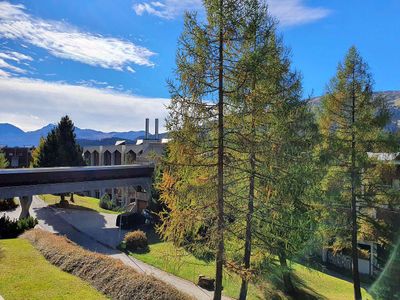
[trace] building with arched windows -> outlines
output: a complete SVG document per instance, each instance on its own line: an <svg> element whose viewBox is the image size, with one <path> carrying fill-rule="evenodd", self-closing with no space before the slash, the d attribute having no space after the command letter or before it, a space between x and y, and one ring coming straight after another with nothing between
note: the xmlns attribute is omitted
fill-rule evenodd
<svg viewBox="0 0 400 300"><path fill-rule="evenodd" d="M83 147L83 156L88 166L102 166L123 165L147 163L151 162L155 163L157 157L161 156L168 141L167 139L160 139L158 133L158 118L155 122L155 134L151 139L149 136L149 120L146 118L146 125L145 138L137 141L136 144L128 144L124 141L118 141L115 145L93 146L87 146ZM134 186L130 187L126 187L89 191L86 193L90 196L100 198L107 193L120 207L125 207L135 202L137 210L141 210L147 207L150 195L148 191L150 187Z"/></svg>

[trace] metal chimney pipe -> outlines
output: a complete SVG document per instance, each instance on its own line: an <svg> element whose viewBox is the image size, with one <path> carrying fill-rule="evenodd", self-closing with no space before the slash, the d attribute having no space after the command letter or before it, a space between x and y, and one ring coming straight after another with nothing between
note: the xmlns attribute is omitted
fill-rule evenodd
<svg viewBox="0 0 400 300"><path fill-rule="evenodd" d="M149 118L146 118L145 121L145 140L147 140L149 136Z"/></svg>
<svg viewBox="0 0 400 300"><path fill-rule="evenodd" d="M159 138L159 120L157 117L155 120L155 139L158 140Z"/></svg>

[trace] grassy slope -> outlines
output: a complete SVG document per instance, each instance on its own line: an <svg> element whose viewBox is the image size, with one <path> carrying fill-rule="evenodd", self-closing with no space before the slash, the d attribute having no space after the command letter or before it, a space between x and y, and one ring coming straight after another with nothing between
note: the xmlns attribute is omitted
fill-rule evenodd
<svg viewBox="0 0 400 300"><path fill-rule="evenodd" d="M214 277L215 270L215 266L214 262L208 263L198 259L184 251L176 248L171 243L165 242L161 242L149 246L151 251L143 254L135 253L130 254L140 260L154 266L180 277L196 283L199 275L205 275L210 277ZM223 293L228 296L233 297L237 297L240 290L240 279L238 275L224 274L224 279L223 283L224 289ZM249 291L249 299L255 299L257 294L259 294L258 290L251 284Z"/></svg>
<svg viewBox="0 0 400 300"><path fill-rule="evenodd" d="M0 260L0 293L6 300L32 299L94 299L108 299L98 292L87 283L74 276L62 271L45 260L45 259L27 240L21 239L12 239L8 240L0 240L0 248L4 249Z"/></svg>
<svg viewBox="0 0 400 300"><path fill-rule="evenodd" d="M74 203L70 203L70 208L80 209L84 209L93 210L101 213L118 214L121 212L117 212L109 210L104 209L99 207L99 199L91 197L87 197L76 195L74 195ZM50 205L54 205L60 202L60 196L52 195L49 194L45 195L41 195L40 198ZM69 200L69 198L67 195L66 199Z"/></svg>
<svg viewBox="0 0 400 300"><path fill-rule="evenodd" d="M300 264L294 263L292 265L298 278L300 278L303 282L307 288L322 296L321 298L325 297L327 299L334 300L353 299L353 287L352 283L330 275L311 269L307 268ZM372 297L363 289L362 291L363 299L372 300Z"/></svg>
<svg viewBox="0 0 400 300"><path fill-rule="evenodd" d="M178 276L196 283L199 274L214 277L215 268L213 262L206 263L181 250L177 250L171 243L160 242L150 246L150 252L141 254L137 253L130 254L140 260ZM346 281L323 273L315 270L309 269L299 264L292 264L296 275L302 280L305 287L314 292L313 294L319 295L321 299L330 299L334 300L353 299L353 288L352 284ZM231 297L237 298L240 287L240 278L237 276L232 276L226 275L223 283L224 289L224 294ZM262 295L253 284L251 284L248 299L259 299L256 297ZM364 299L372 299L363 289Z"/></svg>

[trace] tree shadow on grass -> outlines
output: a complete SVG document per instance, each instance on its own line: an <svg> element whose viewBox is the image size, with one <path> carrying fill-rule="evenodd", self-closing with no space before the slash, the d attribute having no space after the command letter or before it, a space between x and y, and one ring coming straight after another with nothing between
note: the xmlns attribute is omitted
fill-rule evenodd
<svg viewBox="0 0 400 300"><path fill-rule="evenodd" d="M268 272L264 274L265 276L263 280L265 298L268 299L278 300L282 299L299 300L323 300L328 299L320 294L312 288L306 284L304 280L295 274L293 270L290 272L293 285L295 289L294 293L290 295L284 292L284 286L282 276L282 270L277 262L271 261L264 266Z"/></svg>
<svg viewBox="0 0 400 300"><path fill-rule="evenodd" d="M145 224L137 226L135 229L131 229L133 230L141 230L146 233L147 238L148 242L149 245L156 244L162 242L162 240L156 230L153 225L148 225Z"/></svg>
<svg viewBox="0 0 400 300"><path fill-rule="evenodd" d="M327 299L326 297L320 294L305 283L305 281L298 276L292 273L292 276L293 282L296 287L296 294L295 299L304 300L312 300L323 299Z"/></svg>
<svg viewBox="0 0 400 300"><path fill-rule="evenodd" d="M68 206L63 205L59 203L54 203L56 204L49 204L48 206L52 208L59 209L70 209L79 210L90 211L94 212L99 213L98 211L87 207L69 203Z"/></svg>

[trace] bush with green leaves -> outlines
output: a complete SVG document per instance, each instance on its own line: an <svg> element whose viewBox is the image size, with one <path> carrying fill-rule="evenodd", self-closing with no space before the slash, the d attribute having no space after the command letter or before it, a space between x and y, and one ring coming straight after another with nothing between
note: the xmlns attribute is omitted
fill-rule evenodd
<svg viewBox="0 0 400 300"><path fill-rule="evenodd" d="M108 194L105 194L100 198L99 205L101 208L111 210L112 206L112 202Z"/></svg>
<svg viewBox="0 0 400 300"><path fill-rule="evenodd" d="M117 205L112 199L111 200L108 194L104 194L100 199L99 203L99 207L100 207L107 210L118 211L122 211L122 208L118 206Z"/></svg>
<svg viewBox="0 0 400 300"><path fill-rule="evenodd" d="M124 240L126 250L131 251L144 250L148 249L148 242L146 234L142 231L140 230L136 230L126 234Z"/></svg>
<svg viewBox="0 0 400 300"><path fill-rule="evenodd" d="M0 239L15 238L21 234L25 231L33 228L38 224L38 220L36 218L30 217L18 220L17 219L11 220L8 216L4 215L0 218Z"/></svg>

